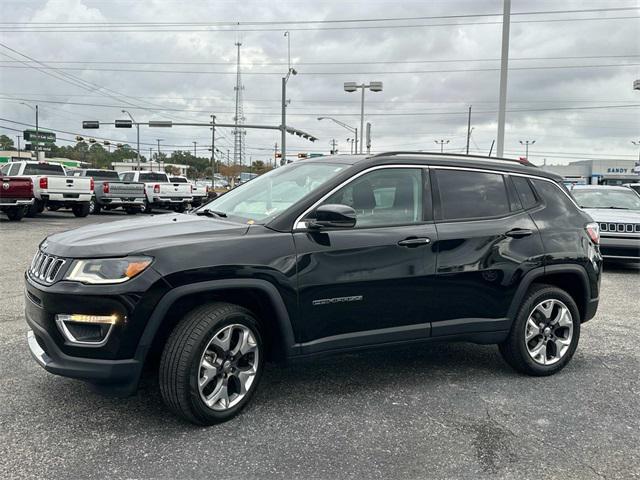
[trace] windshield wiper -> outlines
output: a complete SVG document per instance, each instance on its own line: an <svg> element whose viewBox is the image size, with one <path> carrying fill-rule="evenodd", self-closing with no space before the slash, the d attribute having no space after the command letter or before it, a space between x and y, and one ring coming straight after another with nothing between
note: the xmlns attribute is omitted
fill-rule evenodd
<svg viewBox="0 0 640 480"><path fill-rule="evenodd" d="M223 212L207 209L206 209L195 212L197 216L206 216L216 218L214 217L226 218L227 214Z"/></svg>

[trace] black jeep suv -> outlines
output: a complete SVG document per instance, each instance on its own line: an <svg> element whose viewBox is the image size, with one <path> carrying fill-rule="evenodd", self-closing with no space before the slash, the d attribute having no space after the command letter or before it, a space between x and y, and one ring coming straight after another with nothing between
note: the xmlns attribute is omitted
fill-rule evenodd
<svg viewBox="0 0 640 480"><path fill-rule="evenodd" d="M374 156L335 156L293 163L256 178L188 214L170 214L85 227L51 236L43 241L25 277L28 344L35 359L49 372L118 388L123 392L134 392L144 365L158 366L160 390L166 404L174 412L197 424L212 424L232 418L247 404L258 385L266 360L289 360L372 347L439 341L463 341L498 345L504 358L516 370L532 375L551 375L566 366L577 348L581 324L594 316L597 307L601 267L598 226L576 204L556 176L513 161L467 156L393 152Z"/></svg>

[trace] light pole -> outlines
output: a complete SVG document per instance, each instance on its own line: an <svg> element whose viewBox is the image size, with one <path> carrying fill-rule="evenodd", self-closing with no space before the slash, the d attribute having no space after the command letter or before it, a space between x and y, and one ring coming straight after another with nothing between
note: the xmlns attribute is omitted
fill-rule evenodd
<svg viewBox="0 0 640 480"><path fill-rule="evenodd" d="M355 147L355 151L354 153L358 154L358 129L351 126L332 117L322 116L317 118L318 121L325 120L330 120L337 124L341 126L350 132L354 134Z"/></svg>
<svg viewBox="0 0 640 480"><path fill-rule="evenodd" d="M435 143L440 145L441 153L443 153L444 148L444 144L446 144L450 143L450 140L440 139L442 140L435 140Z"/></svg>
<svg viewBox="0 0 640 480"><path fill-rule="evenodd" d="M192 142L194 146L194 158L197 158L197 141L194 141Z"/></svg>
<svg viewBox="0 0 640 480"><path fill-rule="evenodd" d="M21 158L21 150L20 141L21 137L20 135L16 135L18 148L18 158Z"/></svg>
<svg viewBox="0 0 640 480"><path fill-rule="evenodd" d="M137 133L137 169L140 170L140 130L139 125L134 119L130 112L126 110L121 110L122 113L126 113L130 118L132 122L136 125Z"/></svg>
<svg viewBox="0 0 640 480"><path fill-rule="evenodd" d="M215 176L215 123L216 115L211 115L212 123L211 121L212 126L211 131L212 131L211 156L212 180L213 183Z"/></svg>
<svg viewBox="0 0 640 480"><path fill-rule="evenodd" d="M156 159L159 169L160 167L160 142L164 140L162 139L156 139L157 145L157 159Z"/></svg>
<svg viewBox="0 0 640 480"><path fill-rule="evenodd" d="M632 139L631 143L636 146L640 147L640 141L633 141ZM638 162L640 162L640 148L639 149L638 158Z"/></svg>
<svg viewBox="0 0 640 480"><path fill-rule="evenodd" d="M283 35L287 38L288 56L288 67L286 76L282 78L282 88L281 111L281 149L282 161L286 164L286 132L287 134L286 125L286 107L287 103L286 96L286 89L288 81L291 75L297 75L297 71L291 67L290 56L290 32L286 31Z"/></svg>
<svg viewBox="0 0 640 480"><path fill-rule="evenodd" d="M524 141L520 140L519 142L520 144L525 146L525 157L528 162L528 155L529 145L531 145L535 144L536 141L535 140L529 141L531 140L526 140Z"/></svg>
<svg viewBox="0 0 640 480"><path fill-rule="evenodd" d="M38 159L39 129L39 108L37 104L36 103L35 108L31 105L24 102L22 102L19 104L26 106L35 110L35 116L36 136L36 140L35 142L31 141L34 145L36 154L36 159Z"/></svg>
<svg viewBox="0 0 640 480"><path fill-rule="evenodd" d="M381 92L383 89L383 83L379 81L372 82L368 84L358 84L355 82L344 82L344 90L347 92L355 92L359 89L363 90L362 91L361 100L361 108L360 131L360 153L363 153L363 141L364 119L364 107L365 89L369 89L373 92Z"/></svg>
<svg viewBox="0 0 640 480"><path fill-rule="evenodd" d="M350 154L353 154L354 140L355 139L347 138L346 140L347 142L350 146Z"/></svg>

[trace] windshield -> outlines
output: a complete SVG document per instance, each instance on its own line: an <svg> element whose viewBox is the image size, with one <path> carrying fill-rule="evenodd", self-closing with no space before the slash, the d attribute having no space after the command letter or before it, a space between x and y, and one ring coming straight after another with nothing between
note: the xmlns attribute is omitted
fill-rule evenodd
<svg viewBox="0 0 640 480"><path fill-rule="evenodd" d="M572 193L578 204L583 208L610 208L617 209L640 210L640 196L631 190L605 189L574 189Z"/></svg>
<svg viewBox="0 0 640 480"><path fill-rule="evenodd" d="M294 163L278 168L256 178L216 199L206 205L199 211L211 211L225 214L230 217L237 217L241 220L251 223L265 223L275 217L305 196L319 188L328 181L346 168L347 165L323 163Z"/></svg>
<svg viewBox="0 0 640 480"><path fill-rule="evenodd" d="M167 183L168 181L167 177L165 174L161 173L140 173L139 178L141 182L161 182Z"/></svg>

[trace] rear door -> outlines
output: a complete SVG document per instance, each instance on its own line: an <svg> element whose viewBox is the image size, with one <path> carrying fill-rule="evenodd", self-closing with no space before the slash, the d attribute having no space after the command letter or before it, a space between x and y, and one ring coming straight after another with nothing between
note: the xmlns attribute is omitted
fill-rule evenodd
<svg viewBox="0 0 640 480"><path fill-rule="evenodd" d="M433 287L436 259L432 247L437 239L431 211L431 197L428 185L428 169L419 167L390 166L373 169L360 175L330 195L321 204L343 204L353 207L358 215L355 228L314 231L294 231L294 239L297 252L299 304L306 353L361 345L418 339L429 336L430 304Z"/></svg>
<svg viewBox="0 0 640 480"><path fill-rule="evenodd" d="M498 172L448 167L432 168L431 177L434 193L434 212L438 234L437 293L434 298L433 336L508 329L507 315L510 304L521 278L531 269L542 265L544 252L537 227L523 207L510 178Z"/></svg>

